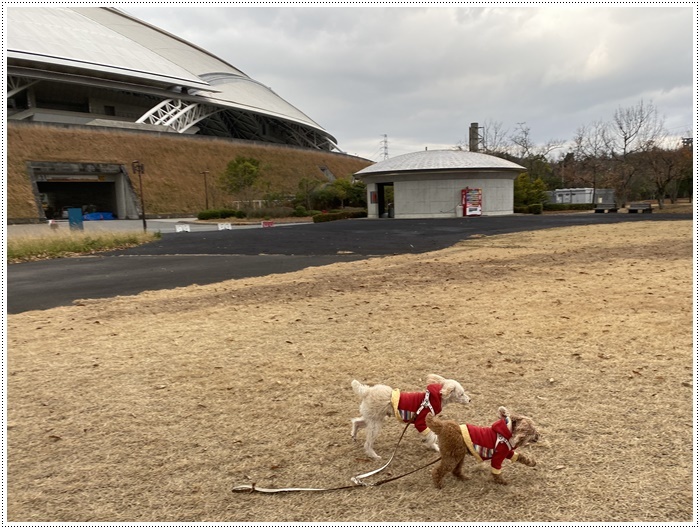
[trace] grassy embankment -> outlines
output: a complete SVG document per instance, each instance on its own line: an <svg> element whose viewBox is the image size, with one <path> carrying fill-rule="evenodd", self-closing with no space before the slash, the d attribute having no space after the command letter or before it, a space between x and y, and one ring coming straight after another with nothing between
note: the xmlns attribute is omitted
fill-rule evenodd
<svg viewBox="0 0 700 529"><path fill-rule="evenodd" d="M83 128L68 128L8 123L7 132L7 176L6 189L7 219L34 219L39 216L27 169L27 162L69 162L122 164L131 176L131 162L137 159L144 164L143 191L147 215L194 214L205 209L204 178L203 172L207 170L208 207L212 209L227 207L240 197L225 193L217 183L229 162L239 156L253 157L261 161L260 183L262 192L293 194L298 190L299 182L304 178L324 182L328 181L321 168L326 168L338 178L350 178L352 174L371 164L368 160L343 154L202 137L186 137L174 134L158 134ZM139 194L139 179L132 178L134 193Z"/></svg>

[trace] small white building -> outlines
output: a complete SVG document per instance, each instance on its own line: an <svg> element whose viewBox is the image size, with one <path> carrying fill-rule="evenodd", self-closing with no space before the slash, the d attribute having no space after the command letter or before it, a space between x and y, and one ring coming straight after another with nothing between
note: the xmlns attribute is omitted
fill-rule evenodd
<svg viewBox="0 0 700 529"><path fill-rule="evenodd" d="M565 189L555 189L551 194L552 202L559 204L589 204L614 203L614 189L578 188L567 188Z"/></svg>
<svg viewBox="0 0 700 529"><path fill-rule="evenodd" d="M377 163L355 173L355 177L362 179L367 187L368 218L388 217L401 218L437 218L478 215L507 215L513 213L513 191L515 178L527 169L510 161L482 153L456 150L427 150L395 157Z"/></svg>

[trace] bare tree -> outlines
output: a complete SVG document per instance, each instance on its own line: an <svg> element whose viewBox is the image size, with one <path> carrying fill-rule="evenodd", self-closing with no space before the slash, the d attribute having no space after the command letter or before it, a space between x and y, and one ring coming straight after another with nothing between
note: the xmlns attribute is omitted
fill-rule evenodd
<svg viewBox="0 0 700 529"><path fill-rule="evenodd" d="M642 168L641 162L645 159L638 155L648 151L655 147L662 136L664 128L664 120L658 116L657 110L653 103L645 103L642 99L639 104L627 108L619 107L615 112L606 137L608 150L612 159L615 163L616 172L615 177L616 190L623 206L626 204L631 184Z"/></svg>
<svg viewBox="0 0 700 529"><path fill-rule="evenodd" d="M549 158L552 152L565 144L564 140L552 139L543 144L536 144L530 134L530 129L526 123L518 123L516 131L509 138L513 145L512 152L515 157L525 166L531 178L541 178L544 180L548 180L552 173Z"/></svg>
<svg viewBox="0 0 700 529"><path fill-rule="evenodd" d="M487 120L484 125L483 129L482 140L483 152L490 154L498 154L502 155L508 153L508 136L509 130L503 126L503 123L490 120Z"/></svg>
<svg viewBox="0 0 700 529"><path fill-rule="evenodd" d="M559 139L551 139L543 144L536 144L531 137L530 132L530 128L526 123L522 122L517 124L516 130L509 138L514 147L514 155L523 160L530 158L548 158L553 151L563 146L566 141Z"/></svg>
<svg viewBox="0 0 700 529"><path fill-rule="evenodd" d="M608 142L607 135L608 125L601 120L597 120L588 125L580 126L577 130L573 142L573 171L580 180L593 187L594 203L596 190L601 184L605 185L609 171L610 161L608 155Z"/></svg>
<svg viewBox="0 0 700 529"><path fill-rule="evenodd" d="M672 203L675 199L675 193L679 181L686 176L688 169L692 167L692 161L689 150L680 147L675 149L654 148L644 153L644 157L648 165L648 170L651 182L654 187L660 210L664 207L665 196L670 193L672 198Z"/></svg>

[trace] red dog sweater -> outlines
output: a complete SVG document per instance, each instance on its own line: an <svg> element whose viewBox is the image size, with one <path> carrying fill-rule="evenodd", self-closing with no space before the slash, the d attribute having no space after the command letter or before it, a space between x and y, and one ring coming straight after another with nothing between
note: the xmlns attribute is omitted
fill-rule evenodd
<svg viewBox="0 0 700 529"><path fill-rule="evenodd" d="M489 427L481 427L469 424L460 426L465 443L469 451L478 461L491 460L491 469L493 474L500 474L502 464L505 459L517 460L518 455L510 443L512 423L508 417L495 422Z"/></svg>
<svg viewBox="0 0 700 529"><path fill-rule="evenodd" d="M441 411L441 392L442 386L439 384L429 384L425 392L402 392L395 388L392 393L392 405L396 417L400 422L407 423L413 423L417 430L423 435L427 435L430 431L426 424L425 419L429 412L438 415ZM426 396L428 400L425 402Z"/></svg>

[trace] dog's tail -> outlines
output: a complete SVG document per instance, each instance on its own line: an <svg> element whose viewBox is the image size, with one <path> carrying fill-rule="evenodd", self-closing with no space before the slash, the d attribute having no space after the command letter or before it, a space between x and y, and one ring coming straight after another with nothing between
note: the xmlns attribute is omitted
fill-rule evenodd
<svg viewBox="0 0 700 529"><path fill-rule="evenodd" d="M426 424L431 431L438 435L442 432L445 422L439 419L434 415L429 412L425 419L426 420Z"/></svg>
<svg viewBox="0 0 700 529"><path fill-rule="evenodd" d="M352 384L353 391L361 398L365 398L364 397L369 389L369 386L362 383L356 380L353 380L351 384Z"/></svg>

